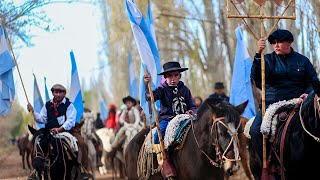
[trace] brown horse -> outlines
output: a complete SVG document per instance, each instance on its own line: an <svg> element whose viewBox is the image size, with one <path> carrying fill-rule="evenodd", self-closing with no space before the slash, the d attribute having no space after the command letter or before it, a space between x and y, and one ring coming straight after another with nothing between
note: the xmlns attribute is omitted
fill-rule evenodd
<svg viewBox="0 0 320 180"><path fill-rule="evenodd" d="M31 167L30 163L31 159L30 155L32 151L33 147L32 143L29 139L30 134L26 134L26 135L19 137L17 141L17 146L19 150L20 155L22 159L22 166L24 170L25 168L25 159L27 163L29 169L31 169Z"/></svg>
<svg viewBox="0 0 320 180"><path fill-rule="evenodd" d="M203 102L198 111L198 115L196 119L193 123L193 127L189 132L185 141L184 146L180 151L171 151L171 158L177 172L177 178L185 180L192 179L224 179L224 174L233 175L239 168L238 160L239 162L238 135L240 124L240 115L244 110L247 104L247 102L235 107L230 104L229 103L216 98L208 98ZM148 130L143 130L137 134L127 147L125 155L126 167L128 180L139 179L137 173L137 161L139 152ZM154 175L149 179L162 179L160 172Z"/></svg>

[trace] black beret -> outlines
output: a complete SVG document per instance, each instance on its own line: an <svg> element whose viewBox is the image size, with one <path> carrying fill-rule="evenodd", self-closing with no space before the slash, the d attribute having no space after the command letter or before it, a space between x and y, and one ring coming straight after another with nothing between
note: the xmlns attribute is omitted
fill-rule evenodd
<svg viewBox="0 0 320 180"><path fill-rule="evenodd" d="M268 38L269 43L271 44L275 41L273 40L284 41L289 41L293 42L294 40L294 38L291 32L287 30L282 29L278 29L274 31Z"/></svg>

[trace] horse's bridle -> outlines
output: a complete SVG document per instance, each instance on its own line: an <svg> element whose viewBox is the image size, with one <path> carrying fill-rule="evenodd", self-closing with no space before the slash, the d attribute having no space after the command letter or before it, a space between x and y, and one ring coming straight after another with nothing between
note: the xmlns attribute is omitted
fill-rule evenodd
<svg viewBox="0 0 320 180"><path fill-rule="evenodd" d="M238 127L234 130L233 130L222 121L223 120L226 118L222 117L217 117L219 118L214 117L212 118L213 122L211 128L210 136L211 135L212 137L215 132L214 141L212 145L215 147L216 154L216 158L217 159L213 160L209 157L207 153L206 153L201 149L197 139L195 135L194 128L193 119L191 119L191 125L193 133L194 138L198 147L201 151L207 158L209 161L213 166L221 168L224 162L227 161L240 161L241 159L239 155L239 152L235 152L235 157L234 159L230 159L225 156L228 150L233 143L237 143L237 147L238 145L238 133L237 133L241 123L239 121L239 123ZM224 151L225 152L221 153L221 147L219 143L218 128L218 123L219 123L225 127L228 131L228 132L231 137L231 139L227 147Z"/></svg>

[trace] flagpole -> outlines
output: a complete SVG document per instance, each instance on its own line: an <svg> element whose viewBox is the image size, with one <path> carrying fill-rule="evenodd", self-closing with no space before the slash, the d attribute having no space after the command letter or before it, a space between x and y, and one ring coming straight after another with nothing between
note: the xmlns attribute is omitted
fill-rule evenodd
<svg viewBox="0 0 320 180"><path fill-rule="evenodd" d="M261 113L263 118L266 110L265 97L265 65L264 50L262 50L261 55L261 74L262 92L262 108ZM263 138L263 169L265 169L267 168L266 159L266 139L264 135ZM264 39L264 20L265 19L261 18L260 23L260 28L261 38ZM263 9L263 5L261 5L260 8L260 14L262 18L264 13Z"/></svg>
<svg viewBox="0 0 320 180"><path fill-rule="evenodd" d="M22 78L19 68L18 64L15 57L11 43L11 42L8 36L7 36L9 47L13 57L15 64L16 65L20 80L21 81L25 96L28 103L29 104L30 104L25 88ZM5 33L7 34L4 22L1 23L3 24Z"/></svg>
<svg viewBox="0 0 320 180"><path fill-rule="evenodd" d="M153 110L153 112L156 124L157 132L158 130L158 135L160 143L161 152L163 159L166 159L165 152L164 144L161 132L160 130L159 121L156 110L154 98L152 91L151 85L149 80L149 82L147 83L148 89L148 91L150 95L152 108ZM147 76L148 74L148 72L145 66L144 69ZM150 126L151 128L151 123Z"/></svg>

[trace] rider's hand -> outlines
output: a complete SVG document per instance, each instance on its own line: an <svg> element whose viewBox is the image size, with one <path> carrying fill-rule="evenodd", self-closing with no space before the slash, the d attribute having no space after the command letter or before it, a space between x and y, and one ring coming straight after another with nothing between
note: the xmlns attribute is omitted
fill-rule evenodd
<svg viewBox="0 0 320 180"><path fill-rule="evenodd" d="M185 113L192 117L196 114L191 110L189 110Z"/></svg>
<svg viewBox="0 0 320 180"><path fill-rule="evenodd" d="M54 134L59 133L64 131L63 127L58 127L60 128L53 128L49 131Z"/></svg>
<svg viewBox="0 0 320 180"><path fill-rule="evenodd" d="M257 43L257 53L260 54L261 54L263 50L264 50L266 46L265 41L262 37L260 40L259 38L259 41Z"/></svg>
<svg viewBox="0 0 320 180"><path fill-rule="evenodd" d="M34 112L34 108L33 107L30 103L28 103L27 108L28 111L32 113Z"/></svg>
<svg viewBox="0 0 320 180"><path fill-rule="evenodd" d="M151 79L151 77L150 76L145 74L144 77L144 81L145 83L149 83Z"/></svg>

